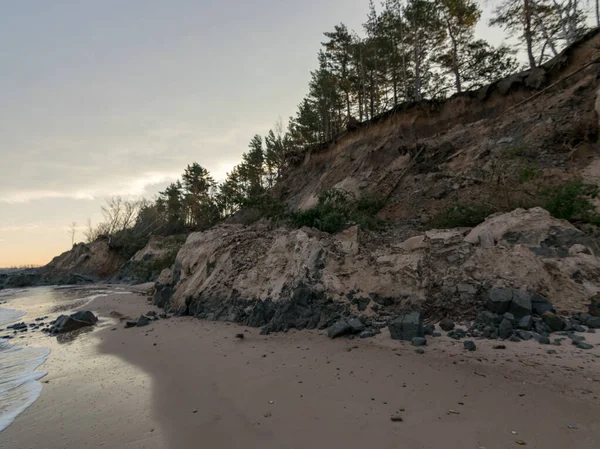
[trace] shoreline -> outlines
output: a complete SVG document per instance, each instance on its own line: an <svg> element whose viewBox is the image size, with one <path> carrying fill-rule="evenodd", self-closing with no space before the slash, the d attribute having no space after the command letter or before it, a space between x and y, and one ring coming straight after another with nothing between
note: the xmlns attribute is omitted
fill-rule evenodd
<svg viewBox="0 0 600 449"><path fill-rule="evenodd" d="M462 344L445 337L432 339L421 356L409 344L390 340L387 332L368 340L328 339L317 331L299 331L261 336L259 330L228 323L203 321L190 317L177 317L153 322L147 327L126 329L113 312L132 319L157 307L148 304L143 294L112 294L94 299L88 307L102 318L99 326L67 343L51 342L53 351L43 369L49 373L40 398L0 434L0 448L40 447L54 448L75 447L182 448L202 446L227 448L380 447L398 447L398 441L411 448L515 447L517 439L534 448L598 448L600 429L600 354L597 349L585 352L570 346L542 346L534 342L507 343L505 350L492 350L493 341L477 341L476 352L464 352ZM399 414L404 422L391 422L390 417ZM234 337L243 332L243 341Z"/></svg>

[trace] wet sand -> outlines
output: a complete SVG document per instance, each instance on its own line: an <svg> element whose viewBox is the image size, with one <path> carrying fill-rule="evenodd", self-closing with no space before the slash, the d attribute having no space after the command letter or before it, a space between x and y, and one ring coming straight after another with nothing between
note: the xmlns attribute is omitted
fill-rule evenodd
<svg viewBox="0 0 600 449"><path fill-rule="evenodd" d="M330 340L320 333L303 331L260 337L259 330L180 317L157 321L143 328L125 329L111 310L133 318L155 308L148 305L145 296L130 294L98 298L86 307L101 315L101 326L69 343L51 343L53 352L44 367L49 373L40 399L0 435L0 448L197 448L368 448L500 448L521 447L516 441L525 442L528 448L561 449L597 449L600 445L600 346L588 352L574 348L566 340L561 347L540 345L536 342L506 343L506 350L491 349L498 342L476 341L479 349L471 353L463 351L461 343L445 338L430 338L424 355L417 355L409 344L390 340L386 332L376 338L363 340ZM587 341L600 343L600 334L585 334ZM403 422L391 422L390 417L397 414L403 418ZM235 339L236 333L244 333L244 340Z"/></svg>

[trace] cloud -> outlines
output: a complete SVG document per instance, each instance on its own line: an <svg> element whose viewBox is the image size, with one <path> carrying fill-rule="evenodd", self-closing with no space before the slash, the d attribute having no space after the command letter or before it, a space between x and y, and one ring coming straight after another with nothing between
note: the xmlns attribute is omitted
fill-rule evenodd
<svg viewBox="0 0 600 449"><path fill-rule="evenodd" d="M8 152L2 158L6 166L5 175L0 180L0 203L27 203L35 200L54 199L92 200L113 196L134 197L154 195L168 183L179 178L188 163L197 162L206 167L217 181L222 181L234 165L240 162L242 152L246 151L248 142L255 132L268 129L268 125L253 123L232 124L231 128L222 132L215 130L209 131L196 129L191 123L173 122L140 127L134 135L107 136L103 139L80 139L38 142L30 142L31 148ZM40 146L52 145L53 149L39 150ZM27 178L27 184L22 183Z"/></svg>
<svg viewBox="0 0 600 449"><path fill-rule="evenodd" d="M38 224L26 224L24 225L10 226L6 226L0 227L0 233L17 232L27 231L32 230L38 229L42 226Z"/></svg>

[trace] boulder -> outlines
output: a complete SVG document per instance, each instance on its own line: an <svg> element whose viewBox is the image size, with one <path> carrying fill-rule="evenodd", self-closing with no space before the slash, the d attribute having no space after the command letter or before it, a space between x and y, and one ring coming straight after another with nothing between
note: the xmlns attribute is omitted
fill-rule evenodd
<svg viewBox="0 0 600 449"><path fill-rule="evenodd" d="M550 312L554 310L552 304L544 297L536 293L532 293L530 297L532 308L533 313L541 316L544 312Z"/></svg>
<svg viewBox="0 0 600 449"><path fill-rule="evenodd" d="M361 332L365 330L365 326L359 319L355 318L352 319L347 321L348 324L351 328L351 332L356 334Z"/></svg>
<svg viewBox="0 0 600 449"><path fill-rule="evenodd" d="M518 329L526 330L530 330L533 324L533 317L530 315L528 315L523 317L518 321L517 326Z"/></svg>
<svg viewBox="0 0 600 449"><path fill-rule="evenodd" d="M97 318L91 311L85 310L83 311L79 311L75 313L70 315L72 319L86 323L89 325L93 325L97 323L98 319Z"/></svg>
<svg viewBox="0 0 600 449"><path fill-rule="evenodd" d="M423 326L423 322L421 314L418 312L412 312L399 317L390 323L388 327L390 332L391 338L395 340L401 340L410 341L415 337L424 337Z"/></svg>
<svg viewBox="0 0 600 449"><path fill-rule="evenodd" d="M440 321L439 325L441 329L447 332L451 331L455 328L455 324L453 321L448 318L445 318L441 321Z"/></svg>
<svg viewBox="0 0 600 449"><path fill-rule="evenodd" d="M327 333L329 338L336 338L353 332L353 328L348 322L344 320L340 320L328 328Z"/></svg>
<svg viewBox="0 0 600 449"><path fill-rule="evenodd" d="M594 329L600 329L600 317L590 317L589 319L588 317L586 324L589 328Z"/></svg>
<svg viewBox="0 0 600 449"><path fill-rule="evenodd" d="M371 330L365 330L359 334L359 336L361 339L373 337L376 335L376 332L375 332Z"/></svg>
<svg viewBox="0 0 600 449"><path fill-rule="evenodd" d="M138 320L136 324L139 327L145 326L149 324L150 322L149 318L143 315L141 315Z"/></svg>
<svg viewBox="0 0 600 449"><path fill-rule="evenodd" d="M513 293L512 289L506 288L496 288L489 291L488 296L485 302L485 307L490 311L497 314L503 314L508 311L511 302L513 298Z"/></svg>
<svg viewBox="0 0 600 449"><path fill-rule="evenodd" d="M593 344L592 346L591 344L579 341L580 342L575 342L575 346L580 349L583 349L588 350L593 348Z"/></svg>
<svg viewBox="0 0 600 449"><path fill-rule="evenodd" d="M505 339L509 338L512 334L513 330L513 326L510 320L504 318L500 324L498 332L498 334L500 338Z"/></svg>
<svg viewBox="0 0 600 449"><path fill-rule="evenodd" d="M132 328L137 326L137 322L133 321L126 321L124 328Z"/></svg>
<svg viewBox="0 0 600 449"><path fill-rule="evenodd" d="M513 297L508 310L518 320L524 317L532 314L532 307L531 294L527 292L520 290L513 290Z"/></svg>
<svg viewBox="0 0 600 449"><path fill-rule="evenodd" d="M61 315L55 320L54 324L51 329L52 334L69 332L85 327L93 325L98 319L89 312L89 315L85 314L79 315L87 321L78 320L72 316L78 314L74 314L71 316Z"/></svg>
<svg viewBox="0 0 600 449"><path fill-rule="evenodd" d="M472 341L465 341L464 344L464 348L469 351L474 351L476 350L476 346L474 342Z"/></svg>
<svg viewBox="0 0 600 449"><path fill-rule="evenodd" d="M526 341L531 339L532 338L532 334L531 333L524 330L519 330L518 329L517 334L521 339Z"/></svg>
<svg viewBox="0 0 600 449"><path fill-rule="evenodd" d="M484 311L479 313L476 319L476 323L480 324L484 326L496 326L502 321L502 317L494 313L488 311Z"/></svg>
<svg viewBox="0 0 600 449"><path fill-rule="evenodd" d="M423 328L424 335L433 335L435 331L435 325L431 324L426 324L428 325L424 325Z"/></svg>
<svg viewBox="0 0 600 449"><path fill-rule="evenodd" d="M562 318L551 312L544 312L542 315L543 322L553 331L562 331L565 327L566 323Z"/></svg>
<svg viewBox="0 0 600 449"><path fill-rule="evenodd" d="M411 342L413 346L424 346L427 344L427 340L425 338L421 337L415 337L413 338L412 338Z"/></svg>
<svg viewBox="0 0 600 449"><path fill-rule="evenodd" d="M540 344L546 344L544 345L550 344L550 340L549 337L545 336L539 336L537 339Z"/></svg>

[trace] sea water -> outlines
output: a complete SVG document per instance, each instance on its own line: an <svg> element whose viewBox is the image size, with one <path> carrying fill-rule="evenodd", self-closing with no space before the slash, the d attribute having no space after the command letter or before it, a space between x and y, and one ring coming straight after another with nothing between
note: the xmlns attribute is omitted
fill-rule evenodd
<svg viewBox="0 0 600 449"><path fill-rule="evenodd" d="M45 362L51 351L47 348L19 346L15 339L8 340L0 338L0 432L13 422L17 416L33 403L39 396L42 390L42 384L38 381L48 373L37 369ZM4 290L0 292L0 329L4 329L0 335L13 335L12 330L6 329L7 325L22 321L31 322L38 317L49 316L46 321L54 320L59 314L75 307L82 307L98 296L103 296L104 290L89 290L83 291L75 289L51 287L37 287L32 289L22 290ZM39 342L43 345L43 339Z"/></svg>
<svg viewBox="0 0 600 449"><path fill-rule="evenodd" d="M42 389L39 379L47 374L43 371L37 371L38 367L43 364L50 353L50 349L40 348L19 347L0 340L0 432L6 428L14 419L38 398ZM0 308L0 320L3 312Z"/></svg>

